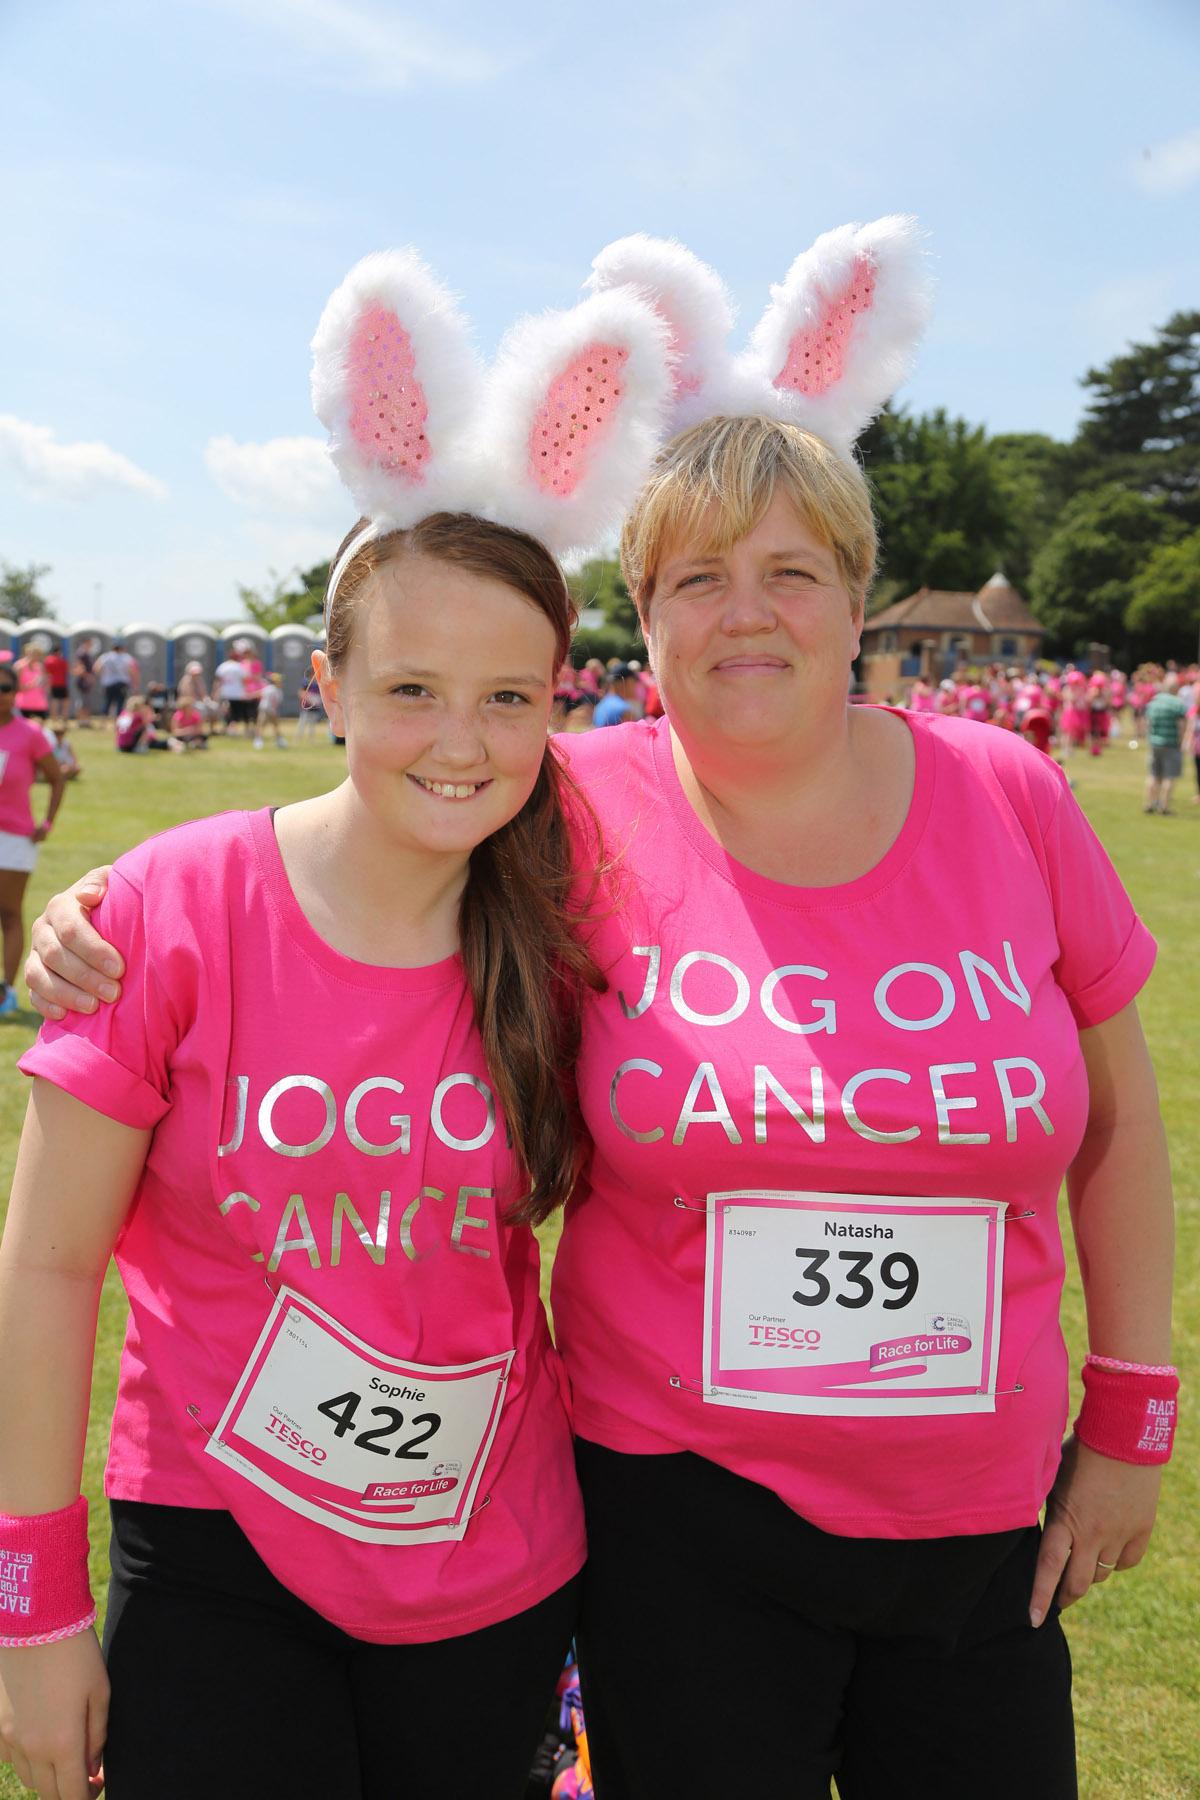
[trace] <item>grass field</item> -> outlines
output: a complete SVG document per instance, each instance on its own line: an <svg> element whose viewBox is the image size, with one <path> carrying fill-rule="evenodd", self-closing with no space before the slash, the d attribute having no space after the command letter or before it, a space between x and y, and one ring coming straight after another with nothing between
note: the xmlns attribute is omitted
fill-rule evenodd
<svg viewBox="0 0 1200 1800"><path fill-rule="evenodd" d="M1075 1666L1082 1795L1088 1800L1181 1800L1200 1792L1200 1456L1186 1413L1181 1449L1168 1473L1156 1539L1140 1569L1115 1577L1068 1615ZM1158 966L1143 998L1143 1012L1158 1071L1175 1168L1180 1234L1176 1353L1188 1399L1200 1374L1200 1061L1196 1049L1196 941L1200 894L1200 812L1181 783L1177 818L1145 818L1139 804L1143 757L1119 744L1098 764L1080 757L1072 766L1081 800L1161 946ZM219 743L205 756L124 758L114 755L103 732L76 739L86 774L72 789L30 888L30 918L48 894L90 866L179 820L222 809L289 801L331 786L340 778L340 754L325 742L257 754L245 742ZM101 1475L123 1322L123 1296L111 1277L102 1306L85 1480L93 1511L93 1582L97 1595L105 1593L106 1561ZM13 1063L35 1034L36 1018L30 1013L0 1023L0 1175L6 1196L24 1107L23 1081ZM1066 1331L1077 1366L1084 1346L1079 1282L1071 1267L1066 1304ZM14 1800L21 1791L7 1768L0 1769L0 1800ZM548 1263L557 1234L553 1227L543 1235ZM292 1773L304 1788L302 1759Z"/></svg>

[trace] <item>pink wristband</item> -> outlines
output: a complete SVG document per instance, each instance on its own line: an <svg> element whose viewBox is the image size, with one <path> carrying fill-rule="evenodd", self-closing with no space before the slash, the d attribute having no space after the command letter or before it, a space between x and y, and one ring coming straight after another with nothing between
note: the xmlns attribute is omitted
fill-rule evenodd
<svg viewBox="0 0 1200 1800"><path fill-rule="evenodd" d="M0 1648L17 1648L52 1643L89 1629L96 1617L96 1608L91 1596L88 1572L87 1500L81 1497L70 1506L55 1512L27 1517L0 1514Z"/></svg>
<svg viewBox="0 0 1200 1800"><path fill-rule="evenodd" d="M1170 1366L1113 1367L1109 1359L1087 1357L1083 1369L1084 1398L1074 1426L1075 1436L1087 1447L1103 1455L1131 1464L1162 1465L1170 1459L1177 1418L1178 1373Z"/></svg>

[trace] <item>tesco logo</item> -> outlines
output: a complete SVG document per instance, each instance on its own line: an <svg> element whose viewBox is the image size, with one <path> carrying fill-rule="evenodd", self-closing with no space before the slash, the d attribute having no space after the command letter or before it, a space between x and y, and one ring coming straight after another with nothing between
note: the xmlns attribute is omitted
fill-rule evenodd
<svg viewBox="0 0 1200 1800"><path fill-rule="evenodd" d="M327 1460L328 1453L325 1448L312 1442L274 1413L267 1422L267 1432L307 1459L319 1464Z"/></svg>
<svg viewBox="0 0 1200 1800"><path fill-rule="evenodd" d="M750 1344L755 1347L812 1350L819 1348L821 1343L821 1331L816 1328L789 1327L781 1325L751 1323L749 1327L750 1333Z"/></svg>

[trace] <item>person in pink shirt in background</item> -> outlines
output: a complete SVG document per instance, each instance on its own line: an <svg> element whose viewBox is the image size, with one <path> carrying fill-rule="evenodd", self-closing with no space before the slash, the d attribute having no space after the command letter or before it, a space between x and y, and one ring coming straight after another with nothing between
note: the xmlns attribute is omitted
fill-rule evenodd
<svg viewBox="0 0 1200 1800"><path fill-rule="evenodd" d="M985 1800L1076 1795L1068 1651L1057 1613L1145 1552L1175 1405L1169 1354L1171 1201L1164 1140L1135 1002L1155 948L1056 767L1010 732L978 732L968 720L847 703L877 547L870 495L846 445L892 390L854 321L890 283L919 317L919 297L903 285L903 220L832 232L798 262L773 307L795 306L793 334L768 314L752 339L790 394L753 413L704 417L663 448L622 535L622 559L666 715L557 741L620 860L590 940L608 984L586 1002L576 1078L592 1151L567 1212L553 1280L556 1328L572 1388L589 1543L579 1647L589 1745L601 1800L766 1793L885 1800L949 1790ZM1064 1266L1056 1199L1067 1176L1090 1325L1087 1401L1064 1447L1069 1382L1058 1313ZM55 965L28 970L45 1006L73 1004L102 949L70 896L55 903L39 946ZM819 378L803 367L837 329L840 344ZM834 441L791 413L796 391ZM808 322L825 310L831 328L814 346Z"/></svg>
<svg viewBox="0 0 1200 1800"><path fill-rule="evenodd" d="M65 794L65 779L49 738L39 724L17 713L17 675L12 664L0 664L0 929L3 935L3 991L0 995L0 1016L15 1014L18 1009L16 982L25 951L24 898L29 876L36 864L39 844L49 835ZM49 783L50 791L45 818L41 823L34 822L30 802L34 781L39 775Z"/></svg>
<svg viewBox="0 0 1200 1800"><path fill-rule="evenodd" d="M14 665L18 684L16 708L22 716L41 720L47 718L50 708L50 677L46 667L45 654L41 646L35 643L30 645L25 655L18 659Z"/></svg>

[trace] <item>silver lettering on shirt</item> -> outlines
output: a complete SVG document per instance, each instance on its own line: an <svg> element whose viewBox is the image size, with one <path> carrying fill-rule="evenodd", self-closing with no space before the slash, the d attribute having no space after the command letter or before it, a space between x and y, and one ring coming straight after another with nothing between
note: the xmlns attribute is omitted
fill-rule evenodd
<svg viewBox="0 0 1200 1800"><path fill-rule="evenodd" d="M910 1141L920 1135L920 1128L915 1125L906 1129L892 1132L880 1130L867 1125L860 1117L856 1109L855 1100L860 1088L872 1081L888 1080L908 1085L912 1078L907 1072L893 1069L877 1068L860 1071L846 1083L841 1092L841 1110L847 1122L858 1135L871 1142L884 1144Z"/></svg>
<svg viewBox="0 0 1200 1800"><path fill-rule="evenodd" d="M643 992L639 1001L632 1008L627 1001L623 991L617 993L623 1014L628 1020L636 1019L648 1010L656 995L661 964L661 947L657 945L631 947L631 954L635 957L645 957L649 958Z"/></svg>
<svg viewBox="0 0 1200 1800"><path fill-rule="evenodd" d="M333 1136L337 1121L337 1107L331 1086L321 1079L307 1074L283 1077L268 1090L259 1108L258 1127L263 1142L271 1149L284 1156L302 1158L315 1154L327 1144ZM302 1144L288 1144L273 1130L273 1110L283 1095L294 1090L309 1090L321 1096L325 1106L325 1122L314 1138Z"/></svg>
<svg viewBox="0 0 1200 1800"><path fill-rule="evenodd" d="M952 1015L955 1004L955 991L950 976L936 965L922 962L907 962L890 968L879 980L874 990L874 1002L880 1017L897 1028L906 1031L922 1031L936 1028ZM905 1018L893 1010L888 1001L888 994L893 983L905 974L926 974L938 984L941 994L941 1004L930 1014L913 1019Z"/></svg>
<svg viewBox="0 0 1200 1800"><path fill-rule="evenodd" d="M494 1097L486 1084L477 1076L466 1073L455 1073L444 1078L438 1085L434 1093L431 1110L431 1122L434 1133L443 1144L454 1150L471 1151L481 1148L489 1142L494 1133L496 1124L496 1111ZM485 1116L483 1124L477 1134L470 1138L460 1138L453 1134L445 1124L442 1117L443 1104L448 1093L460 1085L472 1088L481 1095L485 1103Z"/></svg>

